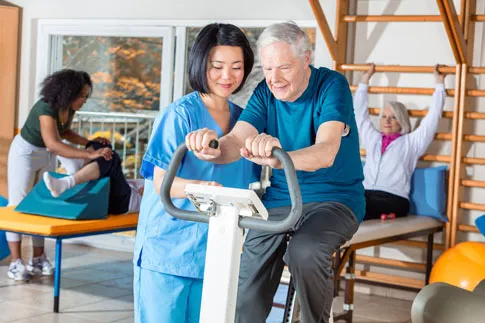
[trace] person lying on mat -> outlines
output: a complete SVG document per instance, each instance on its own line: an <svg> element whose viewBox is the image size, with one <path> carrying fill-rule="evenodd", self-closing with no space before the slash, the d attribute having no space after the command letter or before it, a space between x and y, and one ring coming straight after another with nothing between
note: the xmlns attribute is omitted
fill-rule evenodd
<svg viewBox="0 0 485 323"><path fill-rule="evenodd" d="M108 214L123 214L127 213L138 212L139 210L143 188L136 180L126 180L122 171L121 160L118 154L114 151L112 151L111 159L107 160L102 156L90 161L83 167L72 175L67 176L60 178L54 178L47 172L43 173L43 178L46 185L53 197L59 197L62 193L76 185L106 177L110 177L110 187L108 209ZM111 145L90 140L86 146L87 151L92 152L106 148L112 149Z"/></svg>
<svg viewBox="0 0 485 323"><path fill-rule="evenodd" d="M92 91L92 82L88 73L69 69L65 69L48 76L43 82L40 94L41 98L34 104L20 132L11 143L8 156L8 194L9 206L18 205L30 191L45 171L54 171L56 167L56 155L71 158L94 159L101 157L109 160L111 156L111 149L107 148L91 152L73 147L63 142L65 140L76 145L85 145L89 140L81 136L71 129L71 124L76 111L81 109ZM44 238L32 236L33 256L25 267L21 257L21 234L8 232L6 234L12 257L11 262L7 275L11 279L24 281L30 278L31 274L40 275L53 275L54 269L44 253ZM99 142L110 143L105 138L96 138Z"/></svg>
<svg viewBox="0 0 485 323"><path fill-rule="evenodd" d="M432 97L431 107L417 129L412 131L406 106L402 102L392 101L387 103L384 108L380 110L379 123L379 130L374 126L369 117L368 106L368 83L375 71L375 64L370 64L368 70L363 74L354 99L354 107L358 129L364 145L367 151L364 169L364 183L366 202L366 214L363 220L392 218L406 216L410 208L409 198L411 179L418 160L433 140L442 112L446 96L444 84L445 75L439 72L440 65L436 65L434 69L434 75L436 82L435 92Z"/></svg>

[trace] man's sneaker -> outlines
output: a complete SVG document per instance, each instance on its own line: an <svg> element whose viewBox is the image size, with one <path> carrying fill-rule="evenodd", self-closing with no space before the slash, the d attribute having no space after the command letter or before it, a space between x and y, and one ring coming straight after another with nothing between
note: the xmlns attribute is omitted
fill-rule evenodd
<svg viewBox="0 0 485 323"><path fill-rule="evenodd" d="M53 275L54 271L54 268L45 255L44 253L42 256L38 257L31 258L28 263L26 267L28 271L34 275L44 275L48 276Z"/></svg>
<svg viewBox="0 0 485 323"><path fill-rule="evenodd" d="M9 269L7 273L8 277L16 281L28 281L31 277L29 273L23 263L21 259L17 259L17 260L11 262Z"/></svg>

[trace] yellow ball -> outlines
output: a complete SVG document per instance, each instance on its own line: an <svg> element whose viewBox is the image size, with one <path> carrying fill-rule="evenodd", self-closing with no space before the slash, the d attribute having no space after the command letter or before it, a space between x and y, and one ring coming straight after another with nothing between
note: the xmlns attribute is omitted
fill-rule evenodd
<svg viewBox="0 0 485 323"><path fill-rule="evenodd" d="M447 283L471 291L483 280L485 279L485 244L477 242L466 242L455 245L456 246L445 251L437 260L433 267L430 278L430 283L441 282Z"/></svg>

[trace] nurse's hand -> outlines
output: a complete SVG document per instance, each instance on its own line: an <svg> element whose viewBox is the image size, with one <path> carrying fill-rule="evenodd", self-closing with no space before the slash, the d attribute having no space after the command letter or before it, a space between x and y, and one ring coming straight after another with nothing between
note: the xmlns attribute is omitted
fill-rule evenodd
<svg viewBox="0 0 485 323"><path fill-rule="evenodd" d="M185 143L187 147L190 151L193 151L196 157L202 160L209 161L213 160L221 155L221 150L218 148L211 148L209 145L212 140L217 140L218 136L216 132L207 128L203 128L192 132L188 134L185 139Z"/></svg>
<svg viewBox="0 0 485 323"><path fill-rule="evenodd" d="M265 166L269 166L273 168L282 168L280 161L276 158L271 156L273 147L277 147L282 148L279 139L263 133L258 135L249 137L246 140L244 148L241 148L241 155L245 158L259 165Z"/></svg>
<svg viewBox="0 0 485 323"><path fill-rule="evenodd" d="M88 160L92 160L96 159L100 157L104 158L106 160L111 160L113 152L111 148L106 147L90 152L89 155Z"/></svg>

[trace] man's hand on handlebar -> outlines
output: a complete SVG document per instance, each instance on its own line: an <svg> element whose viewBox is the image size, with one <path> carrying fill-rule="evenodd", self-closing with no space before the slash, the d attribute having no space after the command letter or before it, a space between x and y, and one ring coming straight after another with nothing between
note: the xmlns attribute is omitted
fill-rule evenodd
<svg viewBox="0 0 485 323"><path fill-rule="evenodd" d="M220 156L221 154L221 150L217 148L211 148L209 144L213 140L217 140L218 136L216 132L207 128L203 128L196 131L191 132L186 136L185 141L188 150L193 151L197 158L202 159L200 160L210 161Z"/></svg>
<svg viewBox="0 0 485 323"><path fill-rule="evenodd" d="M247 138L245 143L245 147L241 149L241 155L245 158L257 164L264 166L269 166L273 168L282 168L280 161L276 158L272 156L272 151L274 147L282 148L279 139L263 133L258 135Z"/></svg>

